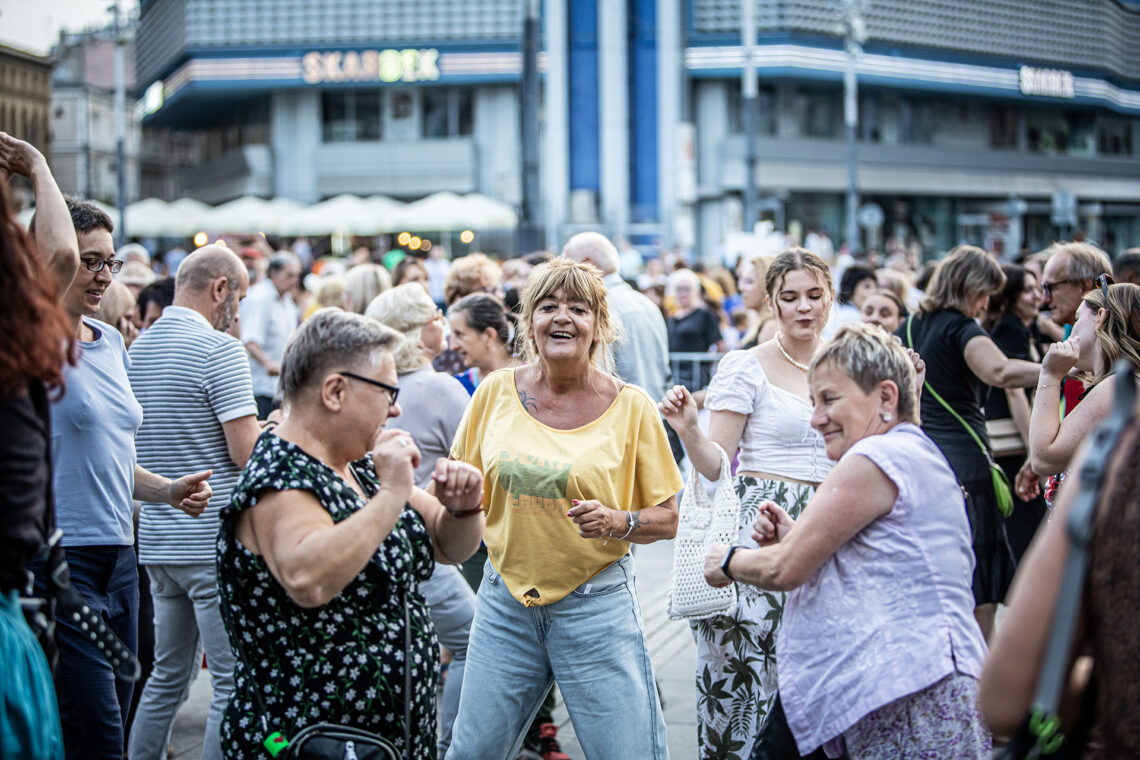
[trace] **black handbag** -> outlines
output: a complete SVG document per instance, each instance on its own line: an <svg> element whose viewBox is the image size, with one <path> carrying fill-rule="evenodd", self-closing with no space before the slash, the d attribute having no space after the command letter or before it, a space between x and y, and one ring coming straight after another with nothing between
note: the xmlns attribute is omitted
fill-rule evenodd
<svg viewBox="0 0 1140 760"><path fill-rule="evenodd" d="M801 760L801 755L787 721L778 691L775 699L756 738L750 760ZM811 760L826 760L826 756L821 747L805 757ZM845 750L840 760L847 760L848 756Z"/></svg>

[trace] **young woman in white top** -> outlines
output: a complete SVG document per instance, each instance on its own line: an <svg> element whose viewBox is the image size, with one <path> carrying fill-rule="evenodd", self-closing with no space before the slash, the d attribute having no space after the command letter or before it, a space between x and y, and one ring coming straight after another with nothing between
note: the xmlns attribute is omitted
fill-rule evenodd
<svg viewBox="0 0 1140 760"><path fill-rule="evenodd" d="M721 361L709 388L705 406L711 413L707 438L697 425L697 407L689 391L679 384L667 392L658 407L668 423L676 430L692 463L706 479L718 479L721 460L714 441L730 456L739 451L739 463L733 484L741 503L736 543L755 547L751 527L761 503L771 499L797 518L831 468L822 437L812 428L807 375L809 363L822 342L820 336L830 311L834 293L829 270L823 261L805 249L791 248L777 256L767 269L765 285L769 306L779 324L776 337L753 348L729 352ZM755 738L777 693L775 643L784 604L784 593L764 591L751 586L738 585L738 608L733 616L718 616L693 623L697 640L698 740L702 758L750 758Z"/></svg>

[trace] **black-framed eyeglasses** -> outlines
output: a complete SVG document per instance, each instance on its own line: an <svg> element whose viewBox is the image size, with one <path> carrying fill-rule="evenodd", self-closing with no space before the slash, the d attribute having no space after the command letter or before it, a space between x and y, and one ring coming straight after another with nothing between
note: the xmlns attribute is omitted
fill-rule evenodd
<svg viewBox="0 0 1140 760"><path fill-rule="evenodd" d="M343 376L361 381L388 391L390 399L390 404L395 404L399 394L400 388L377 380L346 371L341 371L337 373Z"/></svg>
<svg viewBox="0 0 1140 760"><path fill-rule="evenodd" d="M1115 284L1112 276L1106 273L1098 276L1095 281L1096 287L1100 290L1107 302L1109 286Z"/></svg>
<svg viewBox="0 0 1140 760"><path fill-rule="evenodd" d="M86 269L92 272L99 272L105 267L109 268L110 272L114 274L118 273L124 264L123 260L107 260L95 257L86 257L82 259Z"/></svg>

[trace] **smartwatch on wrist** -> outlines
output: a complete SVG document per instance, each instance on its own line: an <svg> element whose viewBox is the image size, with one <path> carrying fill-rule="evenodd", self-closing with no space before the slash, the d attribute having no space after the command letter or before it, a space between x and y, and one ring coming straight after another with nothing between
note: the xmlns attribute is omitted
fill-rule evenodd
<svg viewBox="0 0 1140 760"><path fill-rule="evenodd" d="M734 545L729 547L720 565L721 572L730 580L734 582L736 581L729 568L730 563L736 551L747 547L739 545Z"/></svg>

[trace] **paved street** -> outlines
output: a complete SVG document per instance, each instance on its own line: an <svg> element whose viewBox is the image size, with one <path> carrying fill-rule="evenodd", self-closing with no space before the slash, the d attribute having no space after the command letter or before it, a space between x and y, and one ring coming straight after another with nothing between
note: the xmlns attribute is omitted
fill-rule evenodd
<svg viewBox="0 0 1140 760"><path fill-rule="evenodd" d="M672 560L672 542L661 542L637 549L637 563L639 594L652 658L664 705L671 757L675 760L689 760L696 756L695 692L693 681L695 666L695 646L687 623L669 620L665 612ZM204 670L193 684L188 701L179 713L172 736L176 759L197 760L201 754L201 736L208 709L211 691L208 674ZM565 708L559 703L554 716L560 728L559 738L564 750L575 760L584 759Z"/></svg>

